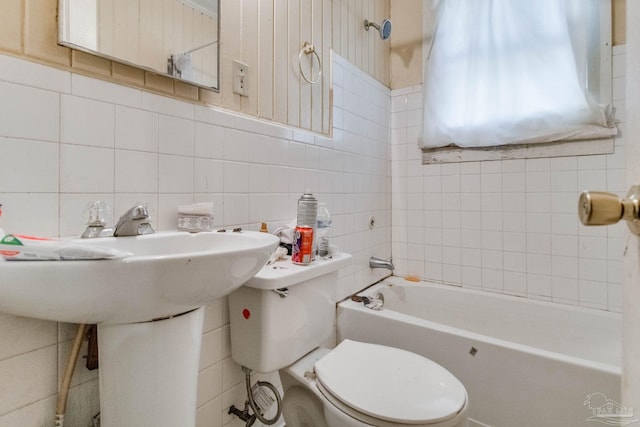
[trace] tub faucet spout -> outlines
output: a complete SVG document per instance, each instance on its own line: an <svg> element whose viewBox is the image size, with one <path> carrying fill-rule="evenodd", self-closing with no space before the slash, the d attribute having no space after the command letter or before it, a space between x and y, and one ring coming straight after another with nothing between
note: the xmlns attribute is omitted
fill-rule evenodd
<svg viewBox="0 0 640 427"><path fill-rule="evenodd" d="M147 234L152 234L155 232L150 223L150 216L147 207L143 204L136 204L121 216L116 225L113 233L114 237L123 236L133 236Z"/></svg>
<svg viewBox="0 0 640 427"><path fill-rule="evenodd" d="M394 266L391 257L387 260L379 259L381 258L371 257L369 261L369 264L370 268L384 268L388 269L392 271L394 270Z"/></svg>

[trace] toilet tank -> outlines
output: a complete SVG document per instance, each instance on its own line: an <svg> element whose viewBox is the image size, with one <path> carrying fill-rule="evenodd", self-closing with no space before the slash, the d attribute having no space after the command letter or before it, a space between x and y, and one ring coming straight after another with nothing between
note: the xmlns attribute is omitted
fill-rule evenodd
<svg viewBox="0 0 640 427"><path fill-rule="evenodd" d="M241 365L259 372L272 372L288 366L324 342L332 333L335 321L335 310L338 270L348 265L352 255L339 253L329 259L319 259L308 265L298 265L291 263L290 259L279 261L264 267L244 285L229 295L229 308L232 358Z"/></svg>

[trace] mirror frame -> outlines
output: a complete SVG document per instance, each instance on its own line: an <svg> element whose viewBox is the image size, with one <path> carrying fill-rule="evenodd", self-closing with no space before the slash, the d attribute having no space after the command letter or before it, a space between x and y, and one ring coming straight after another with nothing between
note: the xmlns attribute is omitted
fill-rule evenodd
<svg viewBox="0 0 640 427"><path fill-rule="evenodd" d="M96 51L81 45L64 40L69 38L70 29L69 24L70 13L68 4L69 0L58 0L58 44L69 48L93 55L138 69L190 85L218 93L220 92L220 25L221 21L220 12L221 7L220 0L217 3L217 17L218 21L217 32L217 62L216 67L217 77L216 82L217 86L209 86L190 80L184 79L162 71L149 67Z"/></svg>

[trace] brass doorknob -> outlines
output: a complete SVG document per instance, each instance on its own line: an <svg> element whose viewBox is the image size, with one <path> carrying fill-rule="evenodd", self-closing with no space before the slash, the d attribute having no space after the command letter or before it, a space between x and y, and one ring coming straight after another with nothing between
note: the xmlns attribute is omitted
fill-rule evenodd
<svg viewBox="0 0 640 427"><path fill-rule="evenodd" d="M640 235L640 186L632 186L625 199L623 199L614 194L605 192L593 191L585 191L580 195L578 203L578 213L582 224L589 226L594 225L607 225L614 224L624 218L627 222L630 230L636 235Z"/></svg>

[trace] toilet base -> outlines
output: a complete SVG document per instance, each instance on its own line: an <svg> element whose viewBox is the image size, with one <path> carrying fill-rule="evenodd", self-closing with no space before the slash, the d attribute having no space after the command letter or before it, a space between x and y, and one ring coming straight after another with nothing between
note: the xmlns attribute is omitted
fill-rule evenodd
<svg viewBox="0 0 640 427"><path fill-rule="evenodd" d="M324 408L321 401L316 397L312 391L302 386L295 385L287 390L283 398L283 416L288 426L323 427L329 427L326 421L324 413Z"/></svg>

